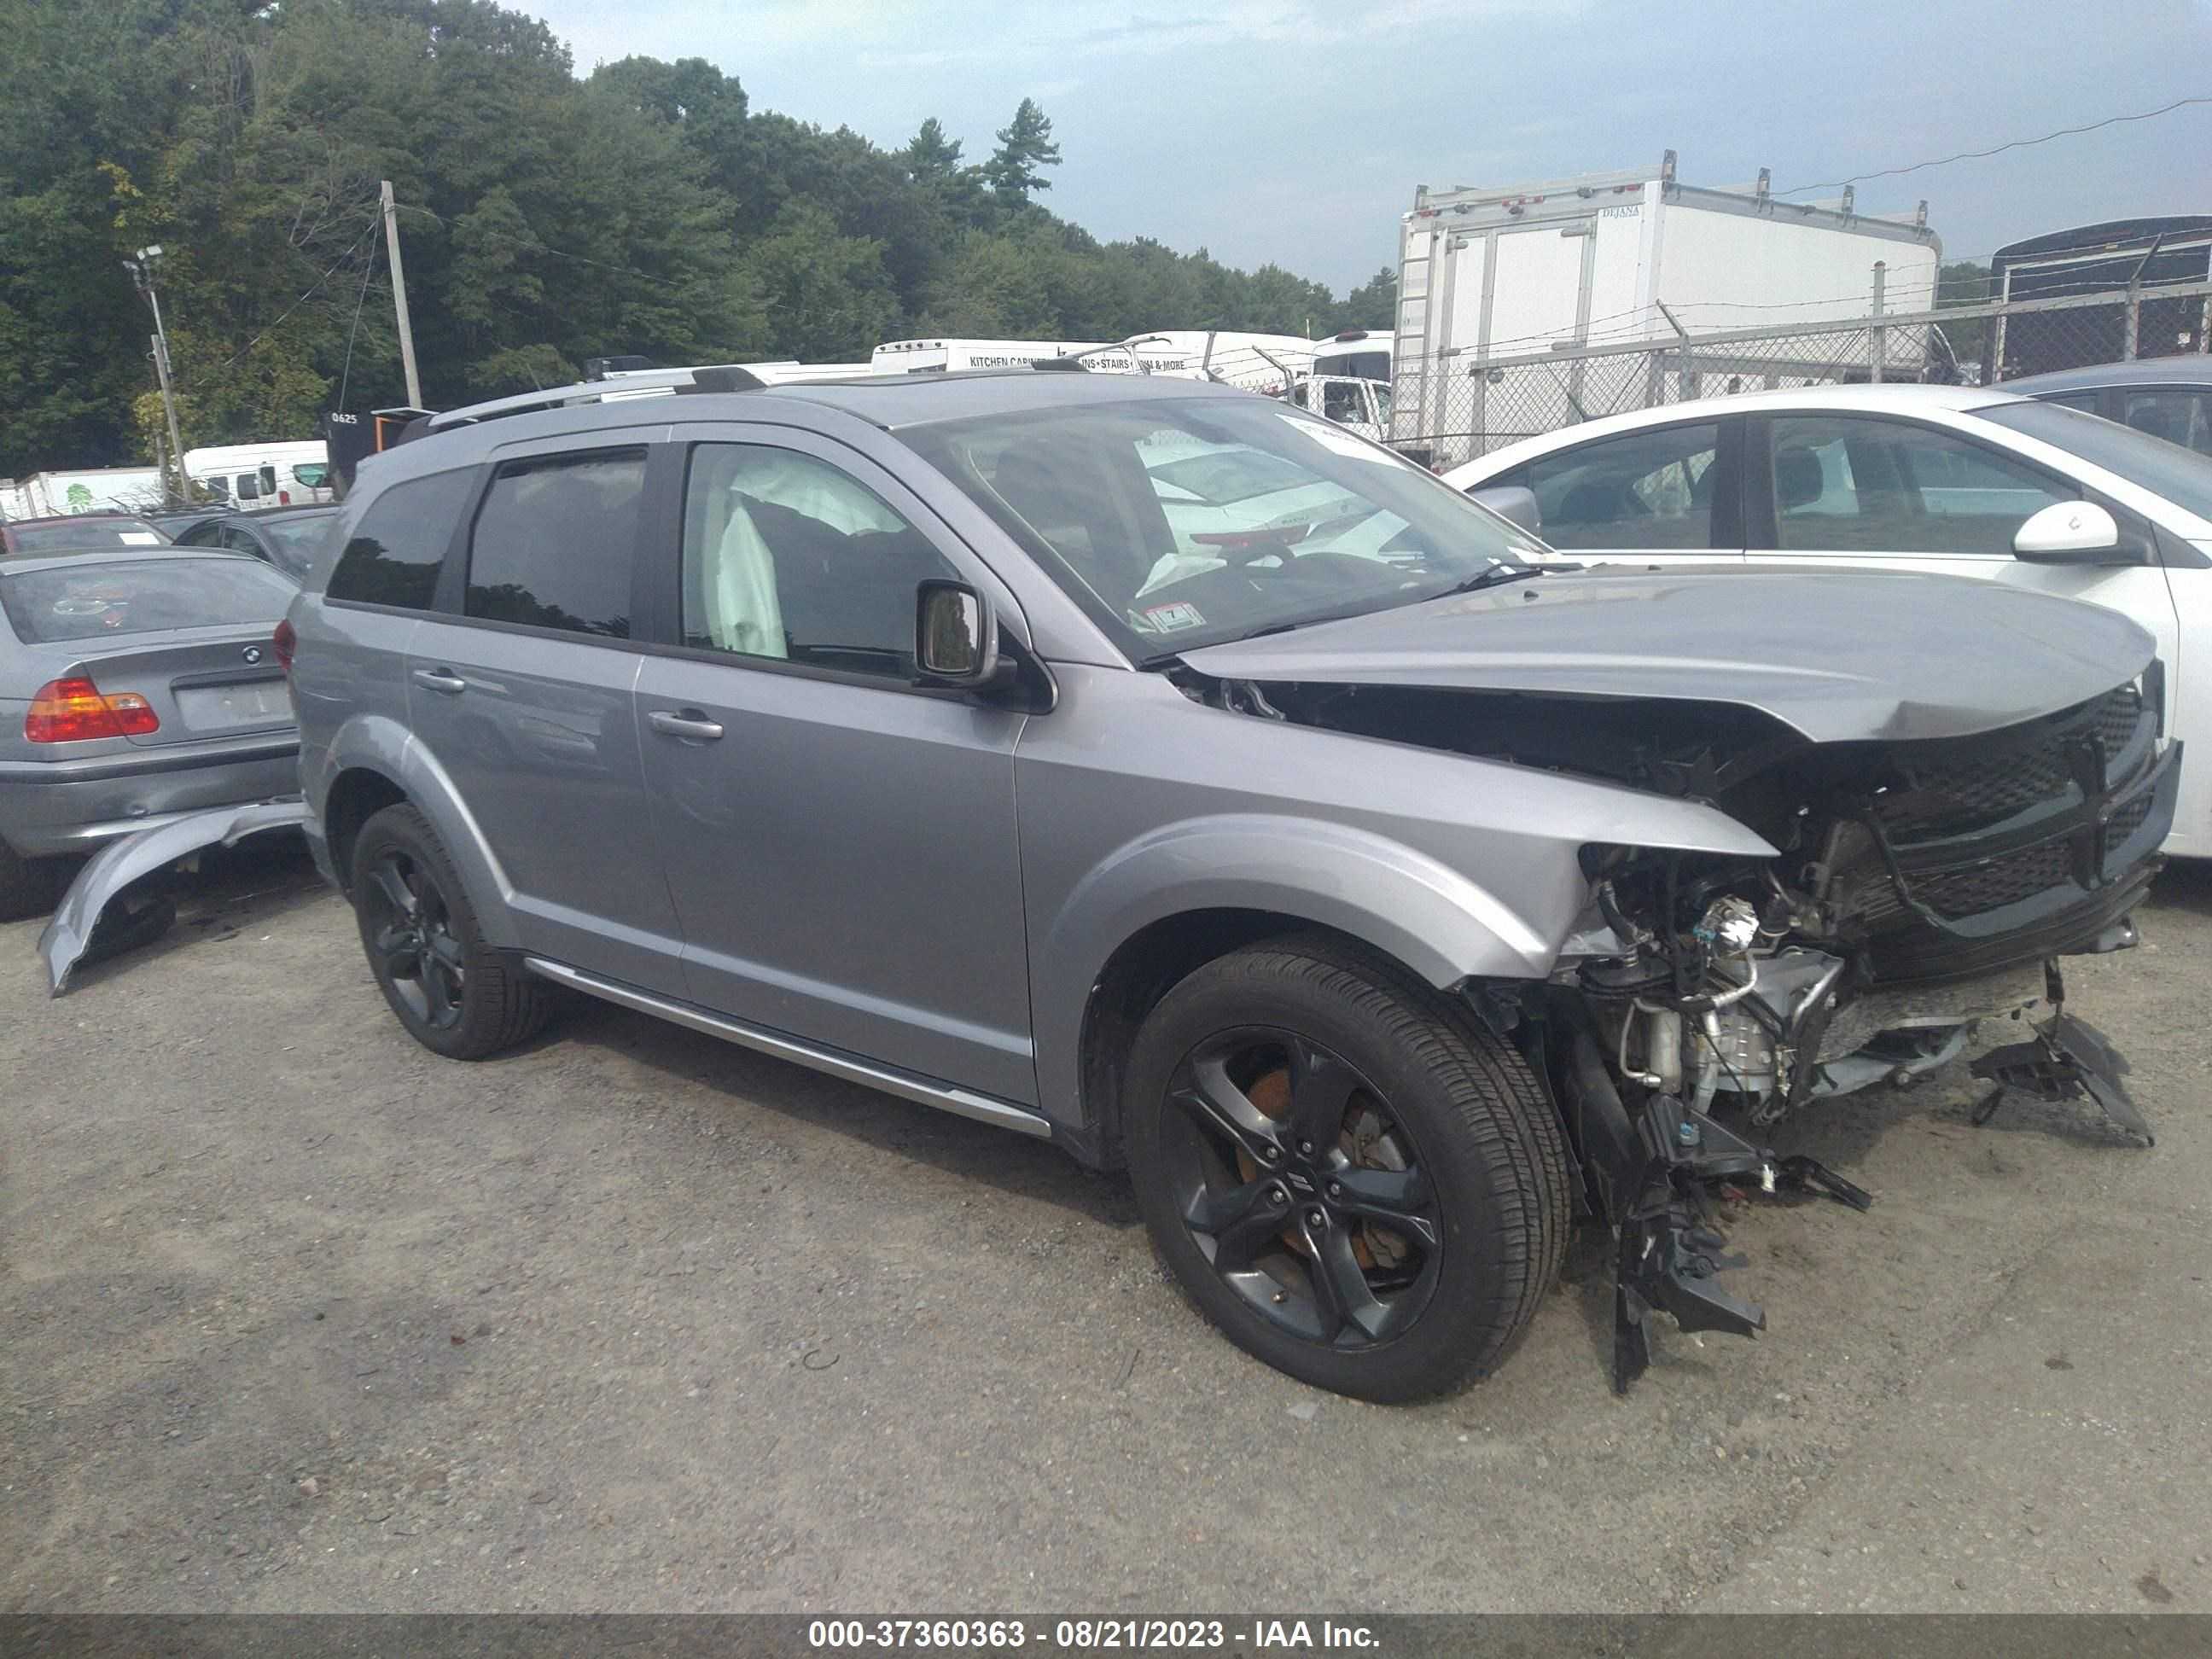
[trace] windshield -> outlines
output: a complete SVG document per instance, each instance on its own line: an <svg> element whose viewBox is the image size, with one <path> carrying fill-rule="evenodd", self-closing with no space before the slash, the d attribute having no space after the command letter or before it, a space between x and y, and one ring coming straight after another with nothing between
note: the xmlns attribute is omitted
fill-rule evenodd
<svg viewBox="0 0 2212 1659"><path fill-rule="evenodd" d="M177 558L147 563L98 562L52 566L0 577L0 603L18 638L27 643L53 642L224 625L273 623L283 616L295 590L286 579L258 562L235 557Z"/></svg>
<svg viewBox="0 0 2212 1659"><path fill-rule="evenodd" d="M2212 522L2212 460L2184 447L2112 421L2047 402L2024 400L1974 410L1978 417L2061 448L2163 497L2199 518Z"/></svg>
<svg viewBox="0 0 2212 1659"><path fill-rule="evenodd" d="M46 552L77 549L159 545L170 539L150 524L132 518L87 517L36 525L18 524L9 531L14 550L19 553Z"/></svg>
<svg viewBox="0 0 2212 1659"><path fill-rule="evenodd" d="M1252 634L1437 598L1493 567L1524 565L1542 546L1413 463L1275 401L1252 396L1179 398L997 416L911 428L901 435L1021 544L1140 663Z"/></svg>

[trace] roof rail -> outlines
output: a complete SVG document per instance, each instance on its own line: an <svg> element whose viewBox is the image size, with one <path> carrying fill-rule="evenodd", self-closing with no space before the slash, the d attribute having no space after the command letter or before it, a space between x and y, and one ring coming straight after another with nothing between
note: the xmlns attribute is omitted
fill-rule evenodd
<svg viewBox="0 0 2212 1659"><path fill-rule="evenodd" d="M682 392L735 392L760 389L766 384L738 365L719 365L646 371L618 371L608 378L550 388L468 405L429 416L420 436L498 418L583 404Z"/></svg>

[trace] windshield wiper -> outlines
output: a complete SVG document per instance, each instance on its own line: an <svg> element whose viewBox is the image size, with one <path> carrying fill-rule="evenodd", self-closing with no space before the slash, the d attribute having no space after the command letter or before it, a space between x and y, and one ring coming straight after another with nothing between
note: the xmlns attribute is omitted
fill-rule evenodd
<svg viewBox="0 0 2212 1659"><path fill-rule="evenodd" d="M1578 570L1584 568L1577 563L1544 565L1513 565L1498 562L1443 591L1438 597L1478 592L1519 580L1556 572Z"/></svg>

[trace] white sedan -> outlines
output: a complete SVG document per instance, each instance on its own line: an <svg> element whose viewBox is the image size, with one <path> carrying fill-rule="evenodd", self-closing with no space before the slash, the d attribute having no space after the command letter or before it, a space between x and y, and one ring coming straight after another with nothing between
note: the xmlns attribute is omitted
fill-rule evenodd
<svg viewBox="0 0 2212 1659"><path fill-rule="evenodd" d="M1533 491L1543 538L1563 559L1690 567L1730 563L1896 568L1979 577L2100 604L2125 613L2154 634L2164 665L2167 735L2212 749L2212 460L2109 420L1995 389L1870 385L1755 393L1693 401L1597 420L1505 447L1445 473L1448 482L1507 509L1528 501L1492 492ZM2177 855L2212 858L2212 762L2185 761L2175 824L2165 850ZM1724 648L1729 618L1717 610L1712 620L1717 648Z"/></svg>

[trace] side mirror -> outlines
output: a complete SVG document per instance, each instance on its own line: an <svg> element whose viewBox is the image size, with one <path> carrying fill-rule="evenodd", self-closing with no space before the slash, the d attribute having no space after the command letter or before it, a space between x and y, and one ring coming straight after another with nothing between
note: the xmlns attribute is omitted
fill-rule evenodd
<svg viewBox="0 0 2212 1659"><path fill-rule="evenodd" d="M1533 491L1528 488L1514 486L1479 489L1468 492L1470 498L1533 535L1541 533L1541 516L1538 501Z"/></svg>
<svg viewBox="0 0 2212 1659"><path fill-rule="evenodd" d="M997 650L997 626L989 605L974 587L954 580L930 579L919 583L915 653L918 679L927 684L979 689L996 683L1014 665Z"/></svg>
<svg viewBox="0 0 2212 1659"><path fill-rule="evenodd" d="M2139 538L2124 535L2112 514L2102 506L2084 500L2055 503L2030 515L2016 532L2012 549L2022 561L2048 564L2130 565L2148 562L2149 550Z"/></svg>

